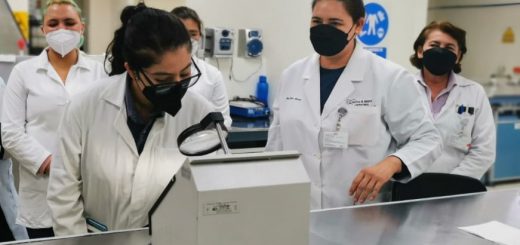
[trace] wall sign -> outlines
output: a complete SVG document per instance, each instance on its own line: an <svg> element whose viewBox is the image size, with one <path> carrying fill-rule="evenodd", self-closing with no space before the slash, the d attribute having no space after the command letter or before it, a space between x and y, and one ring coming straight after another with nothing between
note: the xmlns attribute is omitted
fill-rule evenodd
<svg viewBox="0 0 520 245"><path fill-rule="evenodd" d="M363 43L370 46L375 45L381 42L385 37L388 31L389 24L389 20L388 15L385 9L380 4L374 3L369 3L365 5L365 24L359 36L359 40Z"/></svg>

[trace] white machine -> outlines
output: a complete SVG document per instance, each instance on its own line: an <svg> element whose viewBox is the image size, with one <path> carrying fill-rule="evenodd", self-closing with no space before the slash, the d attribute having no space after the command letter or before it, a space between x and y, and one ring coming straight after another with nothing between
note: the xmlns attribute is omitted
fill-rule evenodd
<svg viewBox="0 0 520 245"><path fill-rule="evenodd" d="M252 29L239 29L239 38L238 55L242 57L249 58L253 58L261 56L263 50L262 33L261 29L254 28Z"/></svg>
<svg viewBox="0 0 520 245"><path fill-rule="evenodd" d="M309 219L310 181L297 152L273 152L271 153L256 153L232 155L193 157L188 158L181 169L170 183L150 212L150 229L153 245L183 244L188 245L266 245L309 244Z"/></svg>
<svg viewBox="0 0 520 245"><path fill-rule="evenodd" d="M206 57L225 58L231 58L233 54L234 44L234 31L229 28L205 28L204 54Z"/></svg>

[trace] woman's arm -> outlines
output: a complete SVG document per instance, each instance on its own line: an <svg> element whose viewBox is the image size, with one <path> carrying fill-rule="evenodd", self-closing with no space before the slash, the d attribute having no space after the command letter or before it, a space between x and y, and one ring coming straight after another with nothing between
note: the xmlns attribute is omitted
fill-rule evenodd
<svg viewBox="0 0 520 245"><path fill-rule="evenodd" d="M41 166L44 162L51 154L48 150L43 147L38 141L26 133L27 113L27 100L29 92L24 83L23 73L18 66L15 66L8 81L4 94L4 98L2 108L2 128L1 132L4 149L24 167L28 169L32 173L36 175L39 171Z"/></svg>

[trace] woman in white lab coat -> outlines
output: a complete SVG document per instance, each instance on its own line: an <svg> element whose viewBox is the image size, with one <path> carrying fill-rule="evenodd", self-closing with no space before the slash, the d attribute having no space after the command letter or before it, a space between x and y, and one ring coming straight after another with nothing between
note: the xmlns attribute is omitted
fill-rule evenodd
<svg viewBox="0 0 520 245"><path fill-rule="evenodd" d="M174 8L171 12L182 20L190 35L192 44L192 56L194 61L200 69L202 74L197 84L192 87L191 90L202 95L207 99L215 106L216 110L223 114L225 121L224 123L227 128L230 128L232 121L230 115L229 102L223 77L221 72L214 66L197 57L201 50L200 50L202 34L202 22L197 13L193 9L183 6ZM194 71L194 67L192 65L192 71Z"/></svg>
<svg viewBox="0 0 520 245"><path fill-rule="evenodd" d="M213 106L201 96L187 89L196 83L201 74L196 65L196 73L191 73L191 44L189 35L181 21L170 13L147 7L141 3L136 6L127 6L121 14L122 27L115 32L115 36L107 51L107 57L111 64L111 77L70 104L62 120L59 143L60 153L52 167L47 199L53 212L54 229L57 235L87 233L87 226L92 230L110 230L145 227L148 223L148 212L168 183L183 163L184 157L179 153L176 141L178 136L183 130L196 123L213 110Z"/></svg>
<svg viewBox="0 0 520 245"><path fill-rule="evenodd" d="M362 0L314 0L312 4L312 15L310 33L311 42L317 54L298 61L285 70L281 77L278 93L273 107L274 119L269 131L267 150L297 150L302 153L302 160L311 180L311 208L315 209L345 206L371 201L386 199L390 192L387 183L392 178L402 181L410 180L426 170L440 152L441 148L440 138L427 114L426 109L421 102L418 89L413 85L414 77L402 68L363 49L356 41L355 36L360 33L364 24L364 5Z"/></svg>
<svg viewBox="0 0 520 245"><path fill-rule="evenodd" d="M483 175L494 162L496 153L496 130L490 104L482 85L458 75L461 70L461 61L467 50L466 45L466 32L448 22L432 22L423 29L414 44L415 53L411 57L411 63L420 70L416 84L421 91L421 95L425 100L430 110L435 125L442 137L444 148L441 156L428 168L427 172L438 172L462 175L480 179Z"/></svg>
<svg viewBox="0 0 520 245"><path fill-rule="evenodd" d="M28 227L29 238L48 237L53 235L51 214L46 201L48 174L53 161L58 124L65 107L75 96L84 91L94 81L106 76L102 64L86 57L79 50L80 39L85 27L81 20L81 11L73 0L51 0L47 3L42 26L42 31L45 35L49 46L39 56L23 62L14 67L8 81L4 97L2 116L2 138L5 149L20 165L20 183L19 187L20 205L17 217L17 223Z"/></svg>

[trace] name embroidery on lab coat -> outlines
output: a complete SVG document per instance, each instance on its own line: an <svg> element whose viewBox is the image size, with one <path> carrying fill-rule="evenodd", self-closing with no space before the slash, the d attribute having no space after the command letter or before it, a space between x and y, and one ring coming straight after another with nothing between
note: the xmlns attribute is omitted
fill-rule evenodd
<svg viewBox="0 0 520 245"><path fill-rule="evenodd" d="M374 99L352 99L348 98L347 100L346 98L346 104L352 106L362 106L364 107L373 106L371 107L375 106L373 100Z"/></svg>
<svg viewBox="0 0 520 245"><path fill-rule="evenodd" d="M299 98L290 96L285 98L287 99L285 100L293 100L300 101L303 99Z"/></svg>

